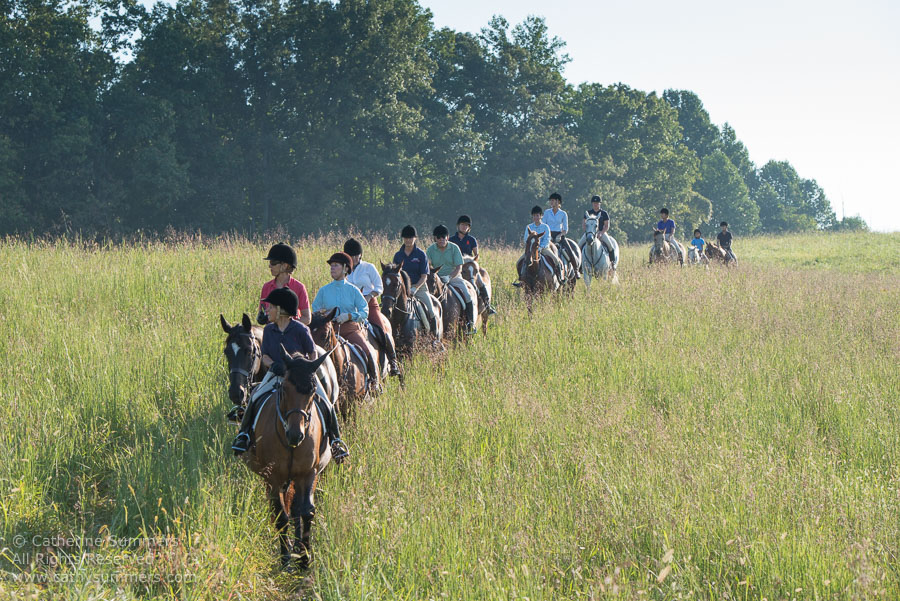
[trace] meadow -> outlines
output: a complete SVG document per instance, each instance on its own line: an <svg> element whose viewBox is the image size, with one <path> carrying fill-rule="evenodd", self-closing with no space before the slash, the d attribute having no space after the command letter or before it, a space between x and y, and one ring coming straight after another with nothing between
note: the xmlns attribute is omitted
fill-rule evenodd
<svg viewBox="0 0 900 601"><path fill-rule="evenodd" d="M738 269L647 269L647 243L623 248L619 285L579 286L572 297L540 300L530 313L511 283L518 249L500 248L484 253L500 315L487 332L439 359L423 355L406 364L407 383L358 408L344 433L353 453L349 465L329 467L320 483L313 536L315 561L308 573L281 573L261 481L227 450L235 430L227 422L226 375L218 313L230 320L255 312L268 242L186 239L102 247L78 242L0 242L0 349L4 361L0 387L0 599L132 600L319 599L900 599L900 234L845 234L738 239ZM313 291L329 280L325 259L344 239L336 236L297 241L300 279ZM366 260L389 259L398 244L380 239L366 241Z"/></svg>

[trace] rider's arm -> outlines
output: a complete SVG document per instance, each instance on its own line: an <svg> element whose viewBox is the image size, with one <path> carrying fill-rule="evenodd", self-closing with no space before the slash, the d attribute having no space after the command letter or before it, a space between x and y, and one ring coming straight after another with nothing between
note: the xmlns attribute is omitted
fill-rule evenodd
<svg viewBox="0 0 900 601"><path fill-rule="evenodd" d="M563 211L563 219L561 224L560 235L564 237L567 233L568 229L568 220L567 213Z"/></svg>
<svg viewBox="0 0 900 601"><path fill-rule="evenodd" d="M305 325L309 325L311 318L311 310L308 308L300 310L300 316L297 320Z"/></svg>
<svg viewBox="0 0 900 601"><path fill-rule="evenodd" d="M263 365L269 368L275 362L267 355L262 355L261 361Z"/></svg>
<svg viewBox="0 0 900 601"><path fill-rule="evenodd" d="M462 265L461 264L454 267L449 276L450 281L451 280L457 277L461 274Z"/></svg>
<svg viewBox="0 0 900 601"><path fill-rule="evenodd" d="M609 220L604 220L601 229L599 233L601 235L609 231Z"/></svg>

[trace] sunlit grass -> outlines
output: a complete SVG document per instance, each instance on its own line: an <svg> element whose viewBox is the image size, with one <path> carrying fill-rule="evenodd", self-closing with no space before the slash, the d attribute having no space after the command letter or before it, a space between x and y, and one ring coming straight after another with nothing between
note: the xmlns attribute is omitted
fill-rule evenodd
<svg viewBox="0 0 900 601"><path fill-rule="evenodd" d="M268 246L240 240L98 248L75 244L26 244L9 240L0 248L3 376L0 380L0 442L7 453L0 467L0 534L4 542L0 596L84 599L266 599L318 594L322 598L390 599L587 598L618 594L627 598L846 599L900 597L900 416L900 321L900 236L872 235L739 239L740 269L646 269L646 245L625 248L619 286L579 287L571 299L539 301L530 315L510 283L518 250L486 252L501 314L489 332L437 362L424 358L408 366L407 388L392 387L345 428L354 455L348 468L329 469L321 482L314 536L316 563L308 575L288 576L276 570L275 541L259 480L226 452L234 428L225 423L225 373L218 313L231 320L253 309L267 273L262 259ZM66 550L82 563L16 562L33 553L32 538L59 535L113 536L98 548ZM343 240L337 237L299 242L300 278L313 291L328 280L324 260ZM390 259L396 245L381 239L367 245L367 260ZM23 569L62 581L38 586L10 581ZM153 537L155 543L122 550L117 537ZM135 574L148 574L148 582L128 581Z"/></svg>

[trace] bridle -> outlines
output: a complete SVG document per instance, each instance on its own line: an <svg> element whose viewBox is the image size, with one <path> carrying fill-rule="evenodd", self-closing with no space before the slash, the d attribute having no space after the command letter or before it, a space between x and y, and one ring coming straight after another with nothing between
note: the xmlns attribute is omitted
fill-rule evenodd
<svg viewBox="0 0 900 601"><path fill-rule="evenodd" d="M248 332L243 332L232 336L241 337L248 337L250 345L250 353L251 357L249 370L234 366L230 368L229 376L236 374L245 378L245 388L249 391L252 375L258 373L261 362L261 350L259 344L254 336ZM239 353L235 353L235 360L236 364Z"/></svg>
<svg viewBox="0 0 900 601"><path fill-rule="evenodd" d="M311 419L310 413L303 409L293 409L283 413L281 407L281 401L283 397L283 383L273 392L276 395L275 404L276 415L282 426L283 432L283 440L279 438L284 447L292 451L304 441L307 435ZM287 421L289 417L295 413L299 414L301 421L301 436L296 445L291 445L287 439L288 425ZM311 399L316 393L314 388L309 402L315 402ZM293 451L291 454L291 462L293 459Z"/></svg>

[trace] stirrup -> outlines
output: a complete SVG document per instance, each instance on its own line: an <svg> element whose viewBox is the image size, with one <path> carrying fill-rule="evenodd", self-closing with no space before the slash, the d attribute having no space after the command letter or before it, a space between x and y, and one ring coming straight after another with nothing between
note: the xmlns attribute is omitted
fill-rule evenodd
<svg viewBox="0 0 900 601"><path fill-rule="evenodd" d="M231 447L234 451L234 455L239 455L249 450L250 444L250 437L248 433L240 431L232 443ZM242 445L243 440L246 442Z"/></svg>
<svg viewBox="0 0 900 601"><path fill-rule="evenodd" d="M488 315L497 315L497 311L489 302L487 306L487 311Z"/></svg>
<svg viewBox="0 0 900 601"><path fill-rule="evenodd" d="M521 281L515 281L517 282L512 282L512 286L517 287L521 287L522 285Z"/></svg>
<svg viewBox="0 0 900 601"><path fill-rule="evenodd" d="M389 376L398 376L401 374L401 370L399 364L396 359L389 363Z"/></svg>
<svg viewBox="0 0 900 601"><path fill-rule="evenodd" d="M339 464L349 457L349 451L341 439L337 438L331 441L331 447L332 459L338 464Z"/></svg>
<svg viewBox="0 0 900 601"><path fill-rule="evenodd" d="M227 415L228 421L237 423L241 423L244 413L244 408L240 405L234 405Z"/></svg>

